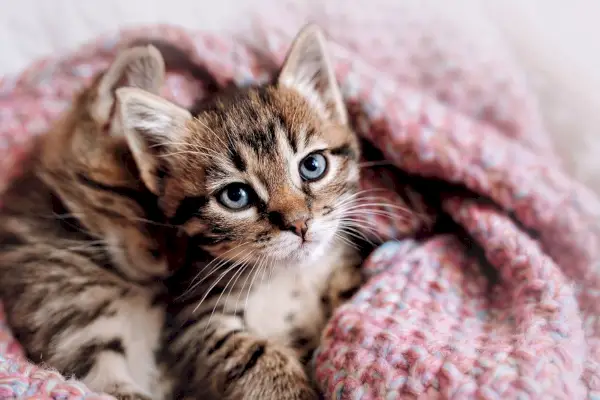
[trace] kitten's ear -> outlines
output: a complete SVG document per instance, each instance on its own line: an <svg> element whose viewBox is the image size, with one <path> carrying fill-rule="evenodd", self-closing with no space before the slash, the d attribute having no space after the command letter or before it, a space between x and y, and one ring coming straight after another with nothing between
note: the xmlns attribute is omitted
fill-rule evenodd
<svg viewBox="0 0 600 400"><path fill-rule="evenodd" d="M127 49L121 52L100 79L97 86L96 95L90 111L94 120L101 124L106 124L111 116L111 112L113 108L115 99L115 91L118 87L125 86L137 87L153 93L158 93L164 82L165 78L165 64L161 53L153 46L138 46Z"/></svg>
<svg viewBox="0 0 600 400"><path fill-rule="evenodd" d="M318 26L311 24L303 28L295 39L289 51L278 79L278 84L294 89L304 96L308 102L322 112L326 118L345 125L348 120L347 113L335 75L332 65L327 55L324 35Z"/></svg>
<svg viewBox="0 0 600 400"><path fill-rule="evenodd" d="M192 115L187 110L158 96L137 88L123 87L116 90L117 102L117 114L127 142L140 171L141 178L149 189L156 195L162 195L161 190L163 183L164 173L169 167L168 163L169 157L165 157L165 153L172 150L177 143L181 143L187 134L186 124L192 119Z"/></svg>

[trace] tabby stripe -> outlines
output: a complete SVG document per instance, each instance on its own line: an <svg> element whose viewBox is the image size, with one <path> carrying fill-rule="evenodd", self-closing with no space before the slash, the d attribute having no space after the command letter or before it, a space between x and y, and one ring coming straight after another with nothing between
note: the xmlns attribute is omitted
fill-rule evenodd
<svg viewBox="0 0 600 400"><path fill-rule="evenodd" d="M195 314L196 319L199 321L214 314L215 315L221 315L235 317L243 318L244 314L243 309L239 310L225 310L225 305L220 305L213 308L207 308L203 311L199 313Z"/></svg>
<svg viewBox="0 0 600 400"><path fill-rule="evenodd" d="M53 213L56 215L60 225L66 232L73 233L81 234L85 235L88 240L94 240L95 238L90 235L80 223L78 219L69 215L71 212L57 194L51 191L51 200Z"/></svg>
<svg viewBox="0 0 600 400"><path fill-rule="evenodd" d="M232 382L237 380L241 378L255 366L260 358L265 354L265 344L261 342L257 342L252 345L248 350L249 355L247 359L243 364L239 364L232 368L227 374L227 381Z"/></svg>
<svg viewBox="0 0 600 400"><path fill-rule="evenodd" d="M236 330L232 330L223 335L220 339L215 342L213 346L210 347L207 351L207 356L209 356L216 352L223 347L223 346L230 338L239 333L243 331L237 329Z"/></svg>
<svg viewBox="0 0 600 400"><path fill-rule="evenodd" d="M227 360L231 358L238 350L241 344L244 343L244 340L235 340L224 354L221 355L220 359L225 360Z"/></svg>
<svg viewBox="0 0 600 400"><path fill-rule="evenodd" d="M330 152L332 155L346 157L351 159L355 159L357 158L357 154L356 153L349 144L343 144L343 145L330 149Z"/></svg>
<svg viewBox="0 0 600 400"><path fill-rule="evenodd" d="M200 290L201 288L179 299L178 300L179 307L188 306L199 303L203 298L205 302L208 301L216 296L223 294L226 286L224 285L217 285L211 289L208 293L204 290ZM204 286L202 288L207 289L209 287Z"/></svg>
<svg viewBox="0 0 600 400"><path fill-rule="evenodd" d="M190 237L190 242L193 246L200 247L205 247L217 245L226 242L231 241L231 239L224 237L219 237L203 236L207 234L205 232L201 232Z"/></svg>
<svg viewBox="0 0 600 400"><path fill-rule="evenodd" d="M105 184L92 179L81 173L77 173L77 178L80 183L92 189L106 192L129 199L135 202L143 209L149 220L156 221L158 222L164 219L164 215L158 206L158 201L157 196L147 190L141 189L142 190L119 186L114 186ZM97 211L103 211L110 214L116 215L117 213L104 208Z"/></svg>
<svg viewBox="0 0 600 400"><path fill-rule="evenodd" d="M196 197L186 197L181 201L176 210L175 215L171 218L170 223L176 225L182 225L200 214L201 209L205 207L208 203L208 198L204 196L198 196Z"/></svg>
<svg viewBox="0 0 600 400"><path fill-rule="evenodd" d="M272 154L276 149L275 145L276 141L275 130L275 124L272 122L270 122L266 129L255 130L248 135L242 136L242 140L249 146L254 150L257 155L263 155Z"/></svg>
<svg viewBox="0 0 600 400"><path fill-rule="evenodd" d="M271 104L271 95L268 90L266 86L260 86L255 88L254 87L254 91L258 96L261 102L266 106L272 105Z"/></svg>
<svg viewBox="0 0 600 400"><path fill-rule="evenodd" d="M77 309L68 311L62 315L59 314L50 319L53 323L49 322L49 326L45 330L47 333L45 338L49 341L62 334L66 329L81 329L87 326L102 316L109 316L114 314L114 311L108 310L113 300L105 300L97 305L93 310L87 310ZM49 303L50 306L53 303Z"/></svg>
<svg viewBox="0 0 600 400"><path fill-rule="evenodd" d="M189 319L179 326L175 325L171 325L169 328L169 333L167 336L167 342L174 342L180 337L184 336L190 329L196 325L199 321L195 319Z"/></svg>
<svg viewBox="0 0 600 400"><path fill-rule="evenodd" d="M138 202L141 194L139 190L134 189L127 187L109 185L96 181L85 175L81 173L77 173L77 178L80 183L90 188L97 190L108 192L124 197L129 198Z"/></svg>
<svg viewBox="0 0 600 400"><path fill-rule="evenodd" d="M348 300L352 297L353 297L355 293L359 290L360 286L361 285L356 285L358 286L352 287L343 291L338 294L341 299L344 300Z"/></svg>
<svg viewBox="0 0 600 400"><path fill-rule="evenodd" d="M288 142L294 153L298 153L298 136L295 132L288 128L284 116L279 113L275 117L279 128L285 131Z"/></svg>
<svg viewBox="0 0 600 400"><path fill-rule="evenodd" d="M236 168L241 172L246 172L247 168L246 162L245 161L237 150L233 145L230 145L228 151L231 160Z"/></svg>
<svg viewBox="0 0 600 400"><path fill-rule="evenodd" d="M309 344L311 343L310 337L307 333L300 329L296 328L290 332L291 342L291 346L294 348L303 348Z"/></svg>
<svg viewBox="0 0 600 400"><path fill-rule="evenodd" d="M83 346L79 349L78 354L75 358L71 360L70 366L65 369L68 371L67 375L73 375L77 378L81 379L88 375L95 363L98 355L103 352L113 352L118 354L125 355L125 351L121 339L115 338L108 341L103 341L103 342L94 340Z"/></svg>
<svg viewBox="0 0 600 400"><path fill-rule="evenodd" d="M12 246L14 247L26 244L26 243L25 239L16 234L12 232L11 232L4 231L0 232L0 246L4 247L5 246Z"/></svg>
<svg viewBox="0 0 600 400"><path fill-rule="evenodd" d="M305 132L304 141L304 145L305 147L309 147L311 140L316 134L316 131L312 128L307 128Z"/></svg>
<svg viewBox="0 0 600 400"><path fill-rule="evenodd" d="M102 214L107 217L115 219L119 219L124 220L122 219L127 219L127 217L113 210L107 208L101 207L90 206L90 209L94 212L100 214Z"/></svg>

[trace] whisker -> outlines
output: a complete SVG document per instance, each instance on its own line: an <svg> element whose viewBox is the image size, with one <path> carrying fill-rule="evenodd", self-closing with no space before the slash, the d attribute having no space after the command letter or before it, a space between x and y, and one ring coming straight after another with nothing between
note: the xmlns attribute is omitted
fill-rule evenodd
<svg viewBox="0 0 600 400"><path fill-rule="evenodd" d="M182 297L187 294L194 289L203 282L209 277L219 268L225 263L229 261L223 258L224 256L237 249L248 244L250 242L244 242L228 250L224 253L216 257L204 266L195 276L190 283L188 287L183 294L178 297L178 299ZM200 282L196 282L205 270L215 263L217 264L213 268Z"/></svg>
<svg viewBox="0 0 600 400"><path fill-rule="evenodd" d="M261 264L265 257L264 255L260 256L260 257L257 262L253 263L253 265L249 273L246 277L239 292L238 297L236 301L235 308L237 310L238 305L240 297L243 292L243 290L250 277L252 275L252 279L250 285L248 289L248 293L246 297L246 304L244 308L245 310L247 306L247 302L252 285L252 283L256 275L254 273Z"/></svg>
<svg viewBox="0 0 600 400"><path fill-rule="evenodd" d="M367 189L358 191L336 204L338 207L348 203L350 201L354 199L355 200L365 198L369 198L361 195L372 192L384 192L388 190L381 188L373 188L371 189Z"/></svg>
<svg viewBox="0 0 600 400"><path fill-rule="evenodd" d="M406 212L407 211L412 211L406 207L404 207L389 203L360 203L362 204L351 205L353 206L343 208L346 211L348 211L356 209L363 209L367 207L376 207L389 208L401 210Z"/></svg>
<svg viewBox="0 0 600 400"><path fill-rule="evenodd" d="M340 231L347 233L351 232L357 235L359 235L359 237L353 236L358 239L362 238L363 239L373 246L377 245L371 241L366 234L362 229L356 227L355 225L346 224L341 227ZM375 238L381 243L384 240L380 237ZM374 234L377 236L379 235Z"/></svg>
<svg viewBox="0 0 600 400"><path fill-rule="evenodd" d="M372 247L377 245L371 241L367 236L366 230L371 233L371 235L375 236L379 243L386 242L373 227L367 227L359 226L352 222L347 224L348 220L340 230L346 232L345 229L348 230L348 229L358 234L366 240Z"/></svg>
<svg viewBox="0 0 600 400"><path fill-rule="evenodd" d="M349 239L344 236L340 235L337 231L334 235L334 238L340 240L347 245L357 250L359 250L358 246Z"/></svg>
<svg viewBox="0 0 600 400"><path fill-rule="evenodd" d="M361 240L365 240L367 241L374 246L376 245L370 241L362 232L355 230L350 230L346 228L341 229L340 231L356 239Z"/></svg>
<svg viewBox="0 0 600 400"><path fill-rule="evenodd" d="M347 216L360 217L379 216L391 218L398 218L405 219L411 216L410 215L404 214L400 214L385 210L380 210L374 209L376 210L356 210L342 214L340 217Z"/></svg>
<svg viewBox="0 0 600 400"><path fill-rule="evenodd" d="M225 307L227 307L229 297L235 288L235 286L239 278L243 273L249 265L248 263L252 258L252 253L250 252L247 257L245 257L237 271L235 272L226 285L223 291L219 296L214 306L210 316L207 324L210 325L210 323L217 307L224 293L227 292L227 289L231 283L230 289L224 300Z"/></svg>
<svg viewBox="0 0 600 400"><path fill-rule="evenodd" d="M227 147L227 145L220 135L218 134L212 129L203 121L198 118L195 118L195 121L200 124L217 138L223 145L223 146Z"/></svg>
<svg viewBox="0 0 600 400"><path fill-rule="evenodd" d="M235 284L239 278L243 273L248 265L248 261L252 258L252 254L248 254L247 259L246 257L242 263L235 264L238 269L229 280L222 292L220 294L217 300L214 305L207 323L207 327L210 326L210 322L211 322L215 312L217 306L218 306L222 296L226 292L229 285L233 282L232 286L231 286L230 290L225 299L225 307L227 307L227 302L229 297L231 293L235 288Z"/></svg>
<svg viewBox="0 0 600 400"><path fill-rule="evenodd" d="M239 265L239 263L235 262L237 263L234 263L230 266L223 272L219 276L212 284L201 299L197 306L192 310L194 314L208 296L210 293L216 286L225 276Z"/></svg>
<svg viewBox="0 0 600 400"><path fill-rule="evenodd" d="M395 218L407 218L415 215L411 213L398 210L388 210L380 208L358 208L351 210L340 210L337 212L330 214L334 217L349 215L358 216L378 215L385 216Z"/></svg>

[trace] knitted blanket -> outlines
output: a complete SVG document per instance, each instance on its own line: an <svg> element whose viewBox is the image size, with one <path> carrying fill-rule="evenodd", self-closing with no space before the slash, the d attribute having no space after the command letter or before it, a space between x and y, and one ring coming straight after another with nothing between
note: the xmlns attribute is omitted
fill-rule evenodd
<svg viewBox="0 0 600 400"><path fill-rule="evenodd" d="M568 178L554 157L524 79L508 57L487 58L455 46L445 35L401 38L414 44L381 58L373 43L357 40L349 33L330 28L331 52L344 95L349 103L358 133L376 145L390 163L406 173L460 186L461 190L440 191L441 206L458 229L416 240L404 238L420 224L409 217L391 217L387 210L373 214L378 236L391 240L376 250L363 266L371 278L352 300L333 315L313 362L316 380L327 398L348 399L446 398L600 399L600 257L600 202L584 187ZM221 80L242 83L264 79L261 62L248 47L233 39L186 32L173 27L155 27L102 38L70 55L37 62L19 76L0 79L0 185L5 185L16 172L32 136L43 133L51 121L67 107L74 92L90 81L93 74L107 66L117 50L135 37L155 35L174 41L203 62ZM0 314L0 398L49 399L110 399L104 395L91 393L84 385L27 361ZM365 170L363 187L386 187L390 202L406 202L403 182L396 176ZM202 92L196 83L186 76L170 75L164 94L183 105ZM280 62L292 37L274 30L264 30L266 52ZM483 270L494 268L499 278L492 286Z"/></svg>

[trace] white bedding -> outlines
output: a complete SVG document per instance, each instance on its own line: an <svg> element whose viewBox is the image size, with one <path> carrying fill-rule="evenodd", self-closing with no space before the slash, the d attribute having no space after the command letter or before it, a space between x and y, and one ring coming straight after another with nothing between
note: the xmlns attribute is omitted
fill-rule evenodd
<svg viewBox="0 0 600 400"><path fill-rule="evenodd" d="M594 19L600 14L600 3L589 0L530 0L526 2L515 0L464 0L451 2L432 0L428 2L452 15L458 25L490 24L500 28L528 74L542 108L544 119L561 155L571 173L600 193L600 41L600 27ZM268 10L271 16L276 8L291 4L290 0L172 0L164 1L128 0L0 0L0 75L15 73L36 58L69 50L101 33L111 32L123 27L151 23L166 23L177 24L193 29L205 29L226 33L247 32L251 22L249 17L252 13L261 14L261 10ZM297 0L298 9L308 17L327 9L328 0ZM382 12L381 18L394 18L391 14ZM365 0L365 6L373 7L373 0ZM409 3L419 0L388 0ZM299 22L305 17L298 14Z"/></svg>

